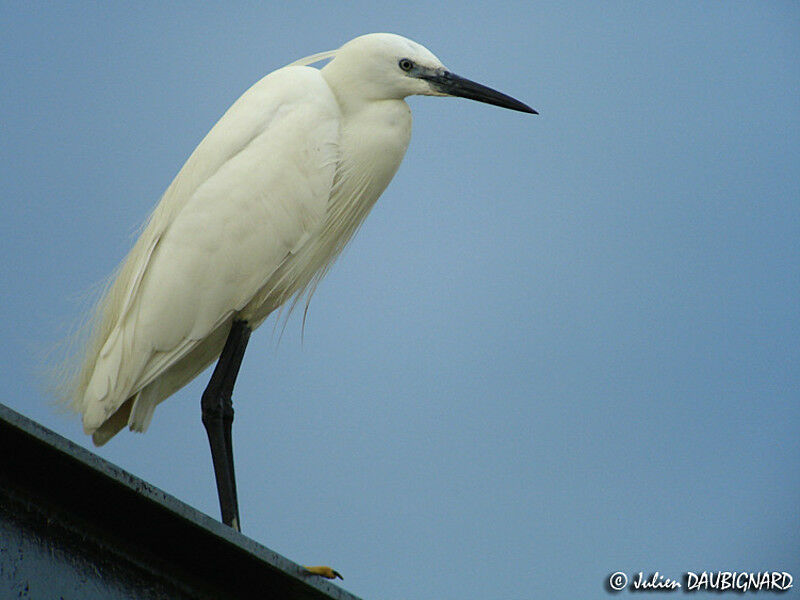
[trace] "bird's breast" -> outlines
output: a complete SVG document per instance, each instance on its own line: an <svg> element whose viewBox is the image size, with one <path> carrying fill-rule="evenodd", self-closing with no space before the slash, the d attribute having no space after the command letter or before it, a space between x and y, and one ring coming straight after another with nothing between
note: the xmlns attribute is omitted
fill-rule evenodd
<svg viewBox="0 0 800 600"><path fill-rule="evenodd" d="M340 139L340 160L319 241L322 248L335 248L329 258L333 259L347 242L366 217L397 171L409 144L411 129L411 115L407 104L401 100L391 100L371 103L361 111L344 119Z"/></svg>
<svg viewBox="0 0 800 600"><path fill-rule="evenodd" d="M354 114L343 115L339 134L338 161L325 214L321 224L305 241L290 254L241 316L256 325L274 309L295 294L302 295L306 289L313 293L318 281L350 240L393 177L402 161L410 139L411 115L407 104L401 100L375 102Z"/></svg>

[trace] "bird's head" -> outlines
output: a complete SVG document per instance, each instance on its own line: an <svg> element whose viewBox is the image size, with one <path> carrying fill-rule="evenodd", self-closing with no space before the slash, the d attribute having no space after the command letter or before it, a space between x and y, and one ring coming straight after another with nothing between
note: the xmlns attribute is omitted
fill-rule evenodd
<svg viewBox="0 0 800 600"><path fill-rule="evenodd" d="M497 91L454 74L447 69L437 57L422 45L396 34L376 33L361 36L350 41L333 53L333 60L323 68L323 74L339 95L366 101L390 99L401 99L411 95L455 96L467 98L519 111L537 114L534 110L521 102Z"/></svg>

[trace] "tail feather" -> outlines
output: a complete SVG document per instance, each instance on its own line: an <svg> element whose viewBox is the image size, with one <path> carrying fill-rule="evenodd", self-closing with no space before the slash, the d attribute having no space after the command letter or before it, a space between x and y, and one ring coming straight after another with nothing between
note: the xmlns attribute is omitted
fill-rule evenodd
<svg viewBox="0 0 800 600"><path fill-rule="evenodd" d="M92 434L114 415L120 408L136 391L133 387L147 360L147 356L141 352L134 352L132 336L122 324L114 330L101 350L95 363L94 368L83 396L83 421L84 429L87 434Z"/></svg>
<svg viewBox="0 0 800 600"><path fill-rule="evenodd" d="M124 402L122 405L112 416L96 429L92 435L92 439L95 446L102 446L123 429L127 425L133 402L133 397Z"/></svg>
<svg viewBox="0 0 800 600"><path fill-rule="evenodd" d="M128 425L131 431L144 433L150 425L155 409L159 402L160 397L158 388L160 387L157 382L146 387L136 395L128 421Z"/></svg>

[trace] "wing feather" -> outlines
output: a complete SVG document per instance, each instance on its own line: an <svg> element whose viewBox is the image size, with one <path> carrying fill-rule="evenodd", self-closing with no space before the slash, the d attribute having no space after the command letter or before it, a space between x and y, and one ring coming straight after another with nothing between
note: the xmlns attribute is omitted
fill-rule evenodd
<svg viewBox="0 0 800 600"><path fill-rule="evenodd" d="M130 427L145 428L156 403L190 380L218 355L232 317L249 306L291 252L295 252L323 225L338 159L339 107L319 71L308 67L285 67L259 81L232 106L199 145L165 193L101 303L88 357L74 385L73 405L83 414L86 433L96 432L128 400L136 397L129 421Z"/></svg>

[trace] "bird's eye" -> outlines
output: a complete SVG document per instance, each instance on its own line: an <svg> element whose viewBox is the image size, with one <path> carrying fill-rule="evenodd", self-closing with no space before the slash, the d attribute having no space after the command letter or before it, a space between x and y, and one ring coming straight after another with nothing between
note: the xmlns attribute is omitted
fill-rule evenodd
<svg viewBox="0 0 800 600"><path fill-rule="evenodd" d="M406 71L406 72L411 70L413 66L413 62L409 59L405 58L401 59L398 64L401 70Z"/></svg>

